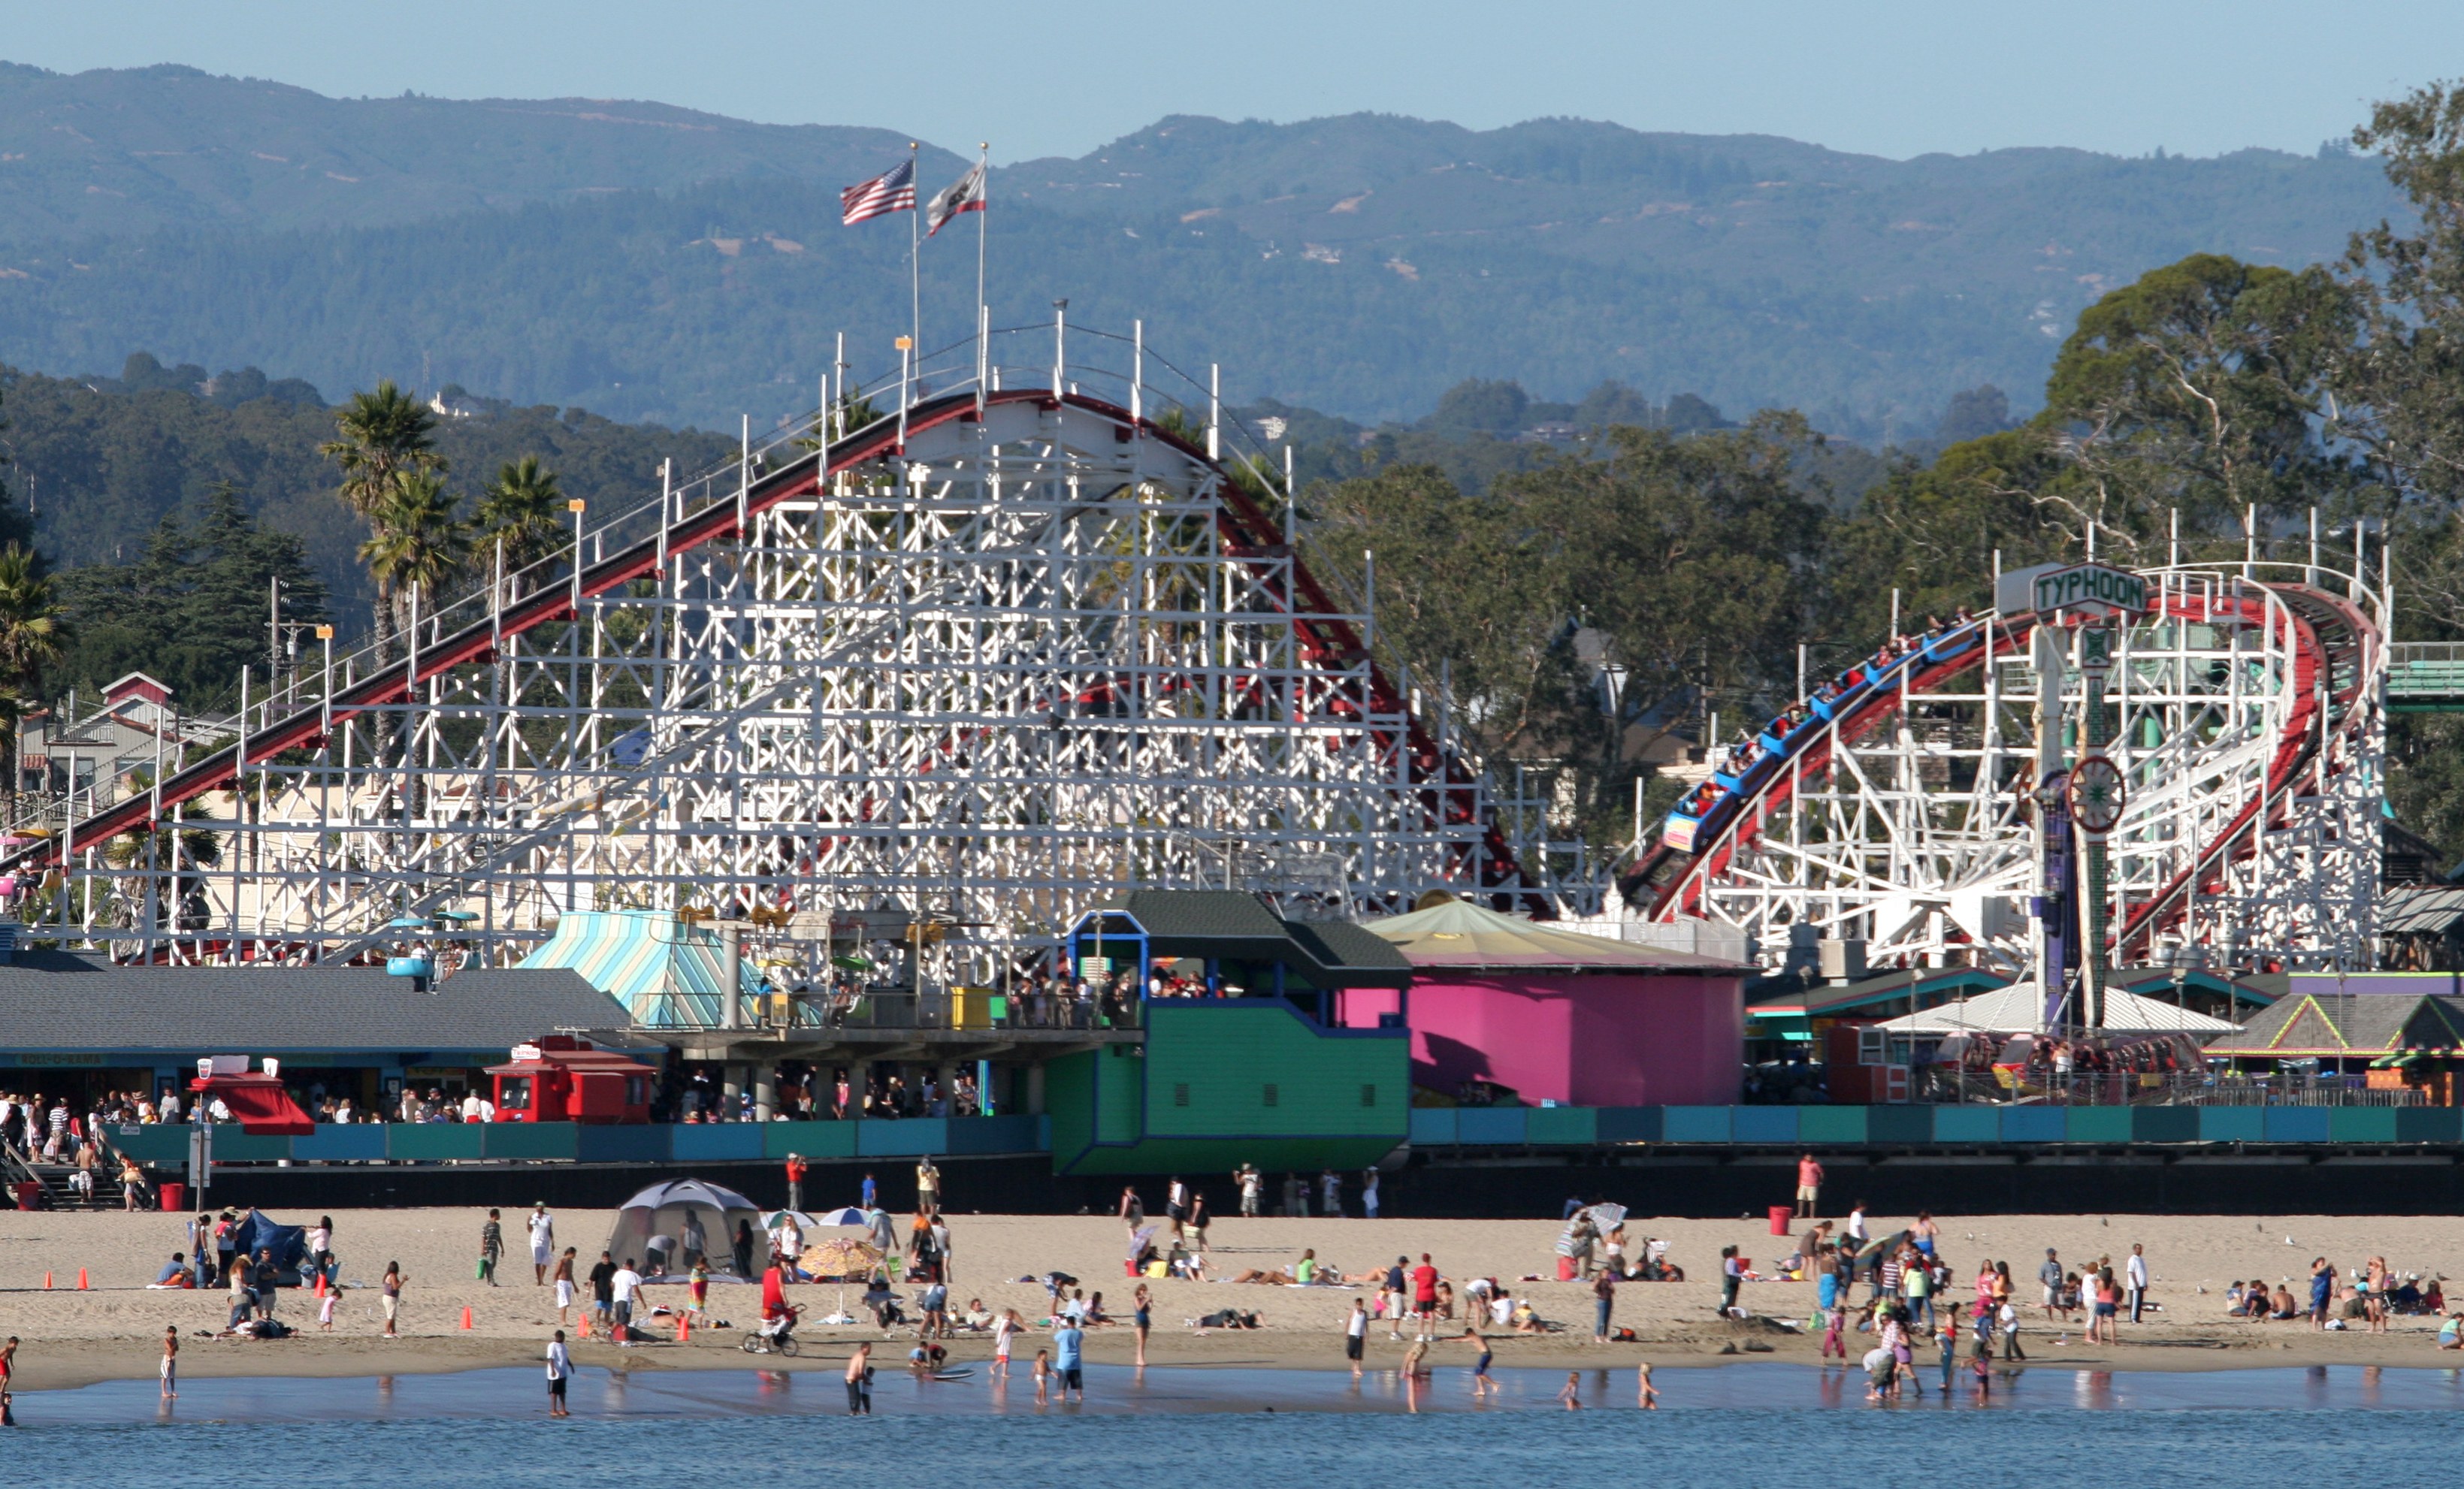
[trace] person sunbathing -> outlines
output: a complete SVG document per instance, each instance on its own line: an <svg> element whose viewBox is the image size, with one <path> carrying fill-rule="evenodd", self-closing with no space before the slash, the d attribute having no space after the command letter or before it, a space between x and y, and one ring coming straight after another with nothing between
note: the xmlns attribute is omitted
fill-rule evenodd
<svg viewBox="0 0 2464 1489"><path fill-rule="evenodd" d="M1295 1281L1291 1273L1282 1269L1265 1270L1248 1269L1229 1280L1234 1283L1252 1283L1265 1285L1293 1285Z"/></svg>
<svg viewBox="0 0 2464 1489"><path fill-rule="evenodd" d="M1548 1325L1536 1313L1528 1299L1517 1299L1509 1317L1510 1325L1517 1334L1536 1334L1546 1332Z"/></svg>

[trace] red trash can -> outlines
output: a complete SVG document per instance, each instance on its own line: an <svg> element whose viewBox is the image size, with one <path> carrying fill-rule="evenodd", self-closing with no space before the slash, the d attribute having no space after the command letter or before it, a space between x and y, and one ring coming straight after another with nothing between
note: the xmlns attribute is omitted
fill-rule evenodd
<svg viewBox="0 0 2464 1489"><path fill-rule="evenodd" d="M1768 1209L1770 1234L1776 1237L1786 1237L1790 1235L1794 1215L1793 1206L1771 1205Z"/></svg>
<svg viewBox="0 0 2464 1489"><path fill-rule="evenodd" d="M42 1187L37 1181L20 1181L13 1186L16 1208L31 1212L41 1208Z"/></svg>
<svg viewBox="0 0 2464 1489"><path fill-rule="evenodd" d="M186 1182L174 1181L165 1181L157 1186L160 1212L167 1214L179 1214L186 1212Z"/></svg>

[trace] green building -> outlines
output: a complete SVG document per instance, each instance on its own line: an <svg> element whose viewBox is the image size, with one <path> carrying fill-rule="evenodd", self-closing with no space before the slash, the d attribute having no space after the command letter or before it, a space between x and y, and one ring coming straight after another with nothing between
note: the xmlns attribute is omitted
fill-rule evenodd
<svg viewBox="0 0 2464 1489"><path fill-rule="evenodd" d="M1400 1013L1345 1007L1350 990L1407 991L1411 966L1390 943L1347 922L1285 920L1256 895L1228 891L1138 891L1082 917L1071 936L1075 970L1088 976L1135 971L1141 987L1144 1040L1057 1057L1046 1068L1045 1096L1056 1173L1074 1174L1229 1171L1243 1162L1270 1171L1367 1167L1403 1144L1409 1133L1410 1035Z"/></svg>

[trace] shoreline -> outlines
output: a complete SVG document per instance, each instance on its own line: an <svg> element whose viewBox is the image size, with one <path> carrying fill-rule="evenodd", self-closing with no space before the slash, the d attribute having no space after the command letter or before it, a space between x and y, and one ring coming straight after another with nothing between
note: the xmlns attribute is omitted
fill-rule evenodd
<svg viewBox="0 0 2464 1489"><path fill-rule="evenodd" d="M2318 1335L2304 1327L2300 1341L2263 1342L2194 1338L2095 1347L2021 1335L2026 1360L1993 1362L1996 1371L2125 1372L2141 1374L2203 1374L2236 1370L2349 1367L2431 1370L2464 1370L2464 1351L2441 1351L2407 1335ZM407 1335L396 1341L297 1335L283 1341L184 1339L180 1361L183 1380L256 1378L355 1379L539 1367L547 1336L537 1339ZM876 1329L799 1330L803 1352L795 1359L741 1351L738 1329L698 1331L692 1343L623 1347L568 1339L575 1365L618 1372L669 1373L715 1371L837 1372L857 1343L873 1343L879 1369L900 1371L913 1333L885 1341ZM1770 1350L1725 1352L1722 1343L1672 1338L1599 1346L1560 1336L1491 1335L1498 1369L1630 1370L1646 1361L1657 1370L1714 1369L1746 1363L1820 1369L1815 1339L1773 1335ZM1153 1334L1148 1348L1150 1368L1170 1372L1264 1369L1336 1376L1349 1373L1339 1334L1262 1331ZM154 1379L160 1353L158 1337L28 1340L20 1347L14 1389L26 1391L71 1390L110 1381ZM1089 1331L1085 1353L1089 1365L1129 1368L1135 1343L1123 1329ZM961 1336L948 1342L950 1365L984 1369L993 1357L989 1336ZM1438 1372L1469 1370L1471 1347L1450 1338L1432 1342L1428 1363ZM1364 1369L1374 1375L1399 1369L1404 1347L1379 1338L1367 1349ZM1044 1333L1022 1335L1013 1365L1022 1380ZM1931 1349L1921 1352L1920 1365L1930 1370ZM1963 1338L1961 1369L1969 1357Z"/></svg>

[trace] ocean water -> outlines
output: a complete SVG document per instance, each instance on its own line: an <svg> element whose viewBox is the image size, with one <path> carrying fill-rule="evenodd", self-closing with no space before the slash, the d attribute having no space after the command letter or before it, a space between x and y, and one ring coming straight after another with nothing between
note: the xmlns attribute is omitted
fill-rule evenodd
<svg viewBox="0 0 2464 1489"><path fill-rule="evenodd" d="M546 1420L542 1378L533 1369L348 1379L191 1379L166 1407L149 1380L18 1395L18 1431L0 1436L0 1463L38 1464L43 1484L163 1482L210 1465L339 1488L483 1484L499 1489L671 1475L686 1483L731 1478L905 1482L920 1472L940 1482L1077 1486L1135 1472L1168 1472L1177 1489L1252 1488L1301 1472L1348 1486L1551 1479L1567 1473L1665 1486L1723 1486L1915 1477L2077 1489L2162 1481L2170 1489L2276 1482L2388 1486L2453 1482L2464 1372L2348 1367L2164 1373L2036 1369L1995 1380L1993 1392L1872 1405L1858 1375L1793 1365L1657 1370L1662 1411L1636 1411L1632 1369L1580 1372L1581 1412L1558 1405L1563 1370L1502 1370L1503 1397L1475 1405L1464 1371L1445 1369L1415 1393L1393 1376L1254 1369L1090 1369L1087 1404L1036 1407L1030 1382L925 1381L881 1371L871 1418L849 1419L835 1371L583 1371L572 1390L573 1420Z"/></svg>

